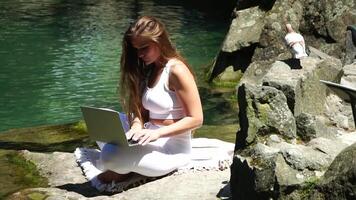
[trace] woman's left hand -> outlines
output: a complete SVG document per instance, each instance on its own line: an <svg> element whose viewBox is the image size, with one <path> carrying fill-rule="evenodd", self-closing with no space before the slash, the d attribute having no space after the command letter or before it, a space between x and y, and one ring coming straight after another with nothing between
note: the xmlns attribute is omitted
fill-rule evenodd
<svg viewBox="0 0 356 200"><path fill-rule="evenodd" d="M136 132L135 132L132 138L133 140L138 141L139 144L144 146L145 145L152 141L154 141L161 137L157 131L158 130L142 129Z"/></svg>

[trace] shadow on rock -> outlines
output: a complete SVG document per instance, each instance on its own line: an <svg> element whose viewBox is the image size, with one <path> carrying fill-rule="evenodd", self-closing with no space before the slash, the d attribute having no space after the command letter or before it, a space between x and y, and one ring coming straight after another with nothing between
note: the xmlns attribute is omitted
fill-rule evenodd
<svg viewBox="0 0 356 200"><path fill-rule="evenodd" d="M302 67L300 63L300 60L299 59L291 58L290 59L282 60L282 62L283 62L290 66L292 70L293 69L302 69Z"/></svg>
<svg viewBox="0 0 356 200"><path fill-rule="evenodd" d="M230 200L231 198L230 186L230 182L226 181L222 182L222 184L226 185L223 188L222 187L216 196L217 198L221 199Z"/></svg>
<svg viewBox="0 0 356 200"><path fill-rule="evenodd" d="M57 188L80 194L86 197L93 197L103 195L113 195L112 193L108 194L101 193L93 187L92 188L91 184L89 180L88 182L75 184L71 184L71 183L59 186L57 186Z"/></svg>

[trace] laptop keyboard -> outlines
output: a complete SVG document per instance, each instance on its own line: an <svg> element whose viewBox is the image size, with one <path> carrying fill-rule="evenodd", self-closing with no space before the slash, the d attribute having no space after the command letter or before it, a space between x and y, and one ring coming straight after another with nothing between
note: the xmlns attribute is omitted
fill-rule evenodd
<svg viewBox="0 0 356 200"><path fill-rule="evenodd" d="M138 144L138 141L136 141L131 138L131 139L128 140L128 144L131 145Z"/></svg>

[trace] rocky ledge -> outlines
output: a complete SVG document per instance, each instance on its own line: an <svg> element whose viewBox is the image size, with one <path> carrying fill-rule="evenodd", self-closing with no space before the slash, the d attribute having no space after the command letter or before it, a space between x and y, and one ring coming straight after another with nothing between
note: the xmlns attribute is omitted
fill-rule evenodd
<svg viewBox="0 0 356 200"><path fill-rule="evenodd" d="M167 176L157 180L153 181L147 183L120 193L114 194L101 194L94 188L90 186L90 182L86 180L77 164L73 153L58 152L48 153L36 153L25 150L20 153L36 165L41 175L48 179L49 188L35 188L25 189L11 195L7 198L12 200L31 199L69 199L73 200L80 199L94 199L98 200L113 199L204 199L229 198L229 184L230 174L228 170L222 171L204 171L188 172L183 174Z"/></svg>

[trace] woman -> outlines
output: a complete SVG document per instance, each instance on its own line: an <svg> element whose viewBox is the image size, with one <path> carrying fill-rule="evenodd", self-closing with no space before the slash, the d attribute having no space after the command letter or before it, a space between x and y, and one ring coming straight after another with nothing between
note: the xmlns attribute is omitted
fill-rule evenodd
<svg viewBox="0 0 356 200"><path fill-rule="evenodd" d="M123 106L127 112L131 128L127 133L127 137L139 142L138 146L127 148L121 148L108 144L103 147L101 155L101 161L106 171L96 177L102 182L106 183L114 181L119 182L125 180L132 172L152 177L161 176L173 171L179 167L187 164L190 160L189 155L191 148L191 130L201 127L203 120L202 108L198 91L192 71L170 42L168 34L163 24L156 18L145 16L138 19L125 33L123 41L123 50L121 58L121 94Z"/></svg>

